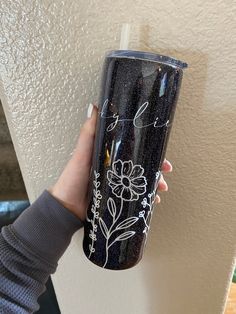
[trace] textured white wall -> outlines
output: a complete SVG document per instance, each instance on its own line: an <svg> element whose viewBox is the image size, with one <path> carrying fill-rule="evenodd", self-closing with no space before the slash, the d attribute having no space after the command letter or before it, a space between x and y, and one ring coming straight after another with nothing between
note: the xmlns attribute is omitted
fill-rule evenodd
<svg viewBox="0 0 236 314"><path fill-rule="evenodd" d="M119 272L106 271L95 266L84 258L81 247L82 230L75 236L71 245L60 263L57 274L53 278L63 314L91 313L104 314L217 314L222 313L234 262L236 243L236 193L236 171L235 167L236 153L236 62L236 2L232 0L196 1L183 0L175 1L134 0L100 1L91 0L63 1L43 0L39 1L1 0L0 55L1 95L28 192L31 200L35 199L41 191L56 179L73 149L81 124L85 117L86 104L97 99L101 61L106 50L118 47L120 23L131 22L133 26L130 48L150 50L174 56L189 62L189 68L185 73L182 90L167 156L174 163L174 173L168 177L169 193L163 195L161 204L153 217L152 228L144 258L138 266L130 270Z"/></svg>

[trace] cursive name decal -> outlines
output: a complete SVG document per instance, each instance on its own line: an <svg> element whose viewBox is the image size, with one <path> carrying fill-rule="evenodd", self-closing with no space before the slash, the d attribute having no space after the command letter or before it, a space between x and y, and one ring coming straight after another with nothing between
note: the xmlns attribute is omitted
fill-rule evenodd
<svg viewBox="0 0 236 314"><path fill-rule="evenodd" d="M169 125L169 121L168 119L165 123L159 124L158 123L159 117L156 117L154 121L148 124L144 125L142 123L142 125L138 123L138 119L143 115L149 105L149 102L147 101L141 105L141 106L137 111L133 119L120 119L119 114L117 113L115 113L109 116L106 116L105 112L108 106L108 100L107 98L103 104L102 109L100 113L100 117L106 119L111 119L115 120L113 121L108 125L107 130L109 132L113 130L117 125L119 122L128 121L133 121L134 128L135 127L141 129L147 127L152 126L155 128L160 128L165 126L168 127Z"/></svg>

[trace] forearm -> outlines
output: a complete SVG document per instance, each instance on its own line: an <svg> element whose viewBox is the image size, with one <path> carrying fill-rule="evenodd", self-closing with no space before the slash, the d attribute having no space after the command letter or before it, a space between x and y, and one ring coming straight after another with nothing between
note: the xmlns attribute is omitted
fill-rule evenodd
<svg viewBox="0 0 236 314"><path fill-rule="evenodd" d="M45 190L42 195L27 209L23 213L13 224L3 228L0 237L0 313L32 313L38 309L37 299L42 294L45 289L45 284L50 274L55 272L59 258L61 257L68 246L75 231L82 227L82 222L65 208Z"/></svg>

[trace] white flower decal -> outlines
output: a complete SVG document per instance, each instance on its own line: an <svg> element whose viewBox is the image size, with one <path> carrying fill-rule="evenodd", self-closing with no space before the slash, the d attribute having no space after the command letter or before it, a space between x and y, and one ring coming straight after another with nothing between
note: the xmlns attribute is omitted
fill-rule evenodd
<svg viewBox="0 0 236 314"><path fill-rule="evenodd" d="M140 165L133 165L132 160L126 161L121 161L120 159L112 164L112 170L107 171L107 178L109 182L109 186L111 187L114 194L119 198L121 198L126 201L131 201L138 200L139 196L146 192L146 188L147 182L145 177L143 176L144 170Z"/></svg>
<svg viewBox="0 0 236 314"><path fill-rule="evenodd" d="M145 207L146 209L147 203L147 198L144 198L142 202L141 203L144 209Z"/></svg>
<svg viewBox="0 0 236 314"><path fill-rule="evenodd" d="M91 208L92 218L90 219L87 214L86 220L91 223L92 227L92 229L90 229L89 238L91 238L91 244L89 244L89 252L90 250L89 258L91 257L92 253L96 252L95 251L94 245L97 240L97 238L96 234L98 225L97 224L96 220L100 219L99 218L99 214L100 202L102 198L101 192L100 192L99 188L101 183L99 181L100 174L98 173L94 170L94 175L93 186L94 184L93 193L93 203Z"/></svg>

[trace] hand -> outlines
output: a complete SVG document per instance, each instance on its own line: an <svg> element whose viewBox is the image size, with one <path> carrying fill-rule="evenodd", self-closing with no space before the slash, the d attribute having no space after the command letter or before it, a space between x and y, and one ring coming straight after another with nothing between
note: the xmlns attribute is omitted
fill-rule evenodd
<svg viewBox="0 0 236 314"><path fill-rule="evenodd" d="M81 130L77 145L73 154L56 183L48 190L52 195L69 210L77 216L80 220L84 221L86 217L86 213L88 204L88 200L87 196L91 165L95 133L97 114L97 106L89 106L88 113L88 117ZM158 185L158 191L167 191L168 187L162 175ZM165 160L162 166L162 172L172 172L172 166L169 161ZM155 202L160 203L160 198L157 194Z"/></svg>

